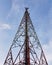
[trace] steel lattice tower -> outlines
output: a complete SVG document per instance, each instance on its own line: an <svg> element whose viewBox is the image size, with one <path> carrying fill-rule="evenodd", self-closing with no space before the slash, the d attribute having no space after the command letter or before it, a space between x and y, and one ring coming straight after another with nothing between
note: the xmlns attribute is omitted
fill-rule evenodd
<svg viewBox="0 0 52 65"><path fill-rule="evenodd" d="M38 38L34 28L31 20L28 12L28 8L25 8L25 12L20 24L17 32L15 36L11 46L8 53L4 63L3 65L48 65L47 61L44 54L43 50Z"/></svg>

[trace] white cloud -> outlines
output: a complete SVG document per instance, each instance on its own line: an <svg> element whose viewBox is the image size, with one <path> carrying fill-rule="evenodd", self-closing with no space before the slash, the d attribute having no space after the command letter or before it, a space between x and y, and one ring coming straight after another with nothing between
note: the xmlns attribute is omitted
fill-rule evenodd
<svg viewBox="0 0 52 65"><path fill-rule="evenodd" d="M12 0L12 3L11 8L7 16L7 18L15 14L16 15L19 11L20 5L19 7L18 0Z"/></svg>
<svg viewBox="0 0 52 65"><path fill-rule="evenodd" d="M52 63L52 41L51 39L48 43L43 45L44 52L49 65Z"/></svg>
<svg viewBox="0 0 52 65"><path fill-rule="evenodd" d="M49 42L43 45L43 48L45 52L46 57L48 61L48 65L51 65L52 63L52 6L51 6L49 11L48 14L48 18L49 24L48 28L49 28L47 33L45 34L48 34Z"/></svg>
<svg viewBox="0 0 52 65"><path fill-rule="evenodd" d="M11 29L11 26L8 24L0 24L0 29Z"/></svg>

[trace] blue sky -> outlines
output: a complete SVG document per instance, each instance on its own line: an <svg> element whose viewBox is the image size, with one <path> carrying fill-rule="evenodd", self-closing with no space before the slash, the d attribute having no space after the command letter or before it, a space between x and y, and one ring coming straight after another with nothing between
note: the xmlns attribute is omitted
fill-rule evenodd
<svg viewBox="0 0 52 65"><path fill-rule="evenodd" d="M8 52L10 46L14 37L19 25L24 13L25 9L25 7L29 7L29 11L30 15L32 21L36 31L39 39L43 48L45 54L49 65L51 65L52 63L52 0L0 0L0 64L3 65L5 59Z"/></svg>

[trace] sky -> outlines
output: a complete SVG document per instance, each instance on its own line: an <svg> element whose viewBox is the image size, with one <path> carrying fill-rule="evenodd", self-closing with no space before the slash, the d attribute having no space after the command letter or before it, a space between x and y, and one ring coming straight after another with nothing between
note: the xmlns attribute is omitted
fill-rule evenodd
<svg viewBox="0 0 52 65"><path fill-rule="evenodd" d="M29 9L30 16L32 21L37 34L39 39L42 46L47 60L49 65L51 65L52 63L52 0L0 0L0 64L3 65L4 61L6 57L11 44L12 44L12 41L14 37L19 25L25 11L25 7L28 7Z"/></svg>

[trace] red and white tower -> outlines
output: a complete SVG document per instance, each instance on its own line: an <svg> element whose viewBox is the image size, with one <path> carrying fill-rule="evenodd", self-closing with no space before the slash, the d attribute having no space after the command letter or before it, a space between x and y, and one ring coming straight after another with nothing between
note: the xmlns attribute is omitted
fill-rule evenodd
<svg viewBox="0 0 52 65"><path fill-rule="evenodd" d="M44 54L43 50L38 38L34 28L30 17L28 12L28 8L25 8L25 12L20 24L17 32L15 35L14 39L10 48L8 52L7 56L3 65L48 65L47 61Z"/></svg>

